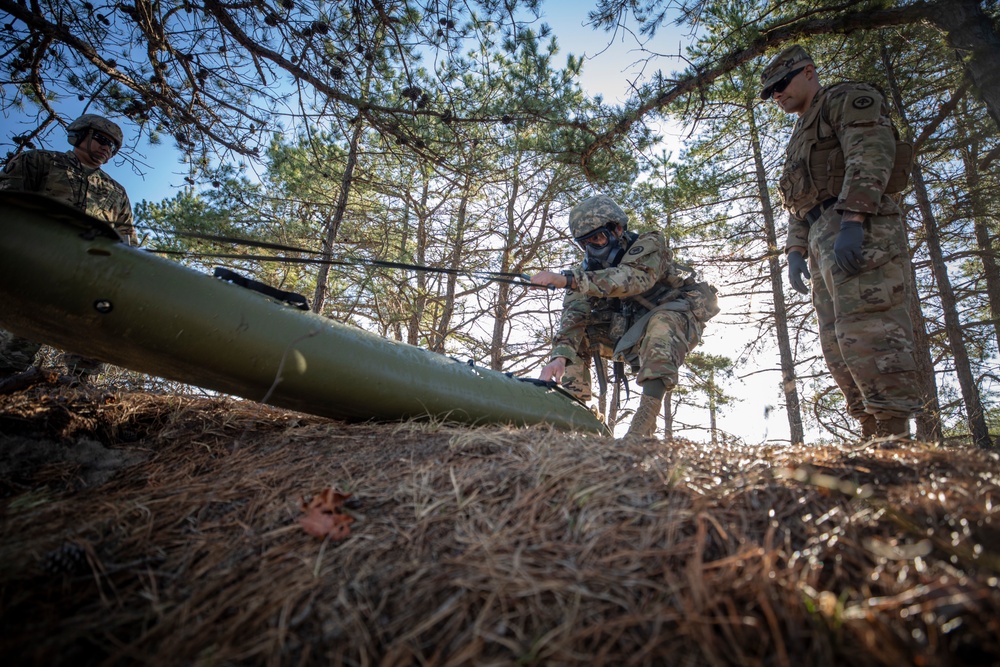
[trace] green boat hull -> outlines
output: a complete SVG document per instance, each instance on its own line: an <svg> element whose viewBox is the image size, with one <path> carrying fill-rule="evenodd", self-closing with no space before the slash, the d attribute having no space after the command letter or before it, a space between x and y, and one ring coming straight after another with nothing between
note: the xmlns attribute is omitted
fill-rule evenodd
<svg viewBox="0 0 1000 667"><path fill-rule="evenodd" d="M559 429L608 434L608 429L587 407L555 388L518 380L499 372L463 364L445 356L391 340L279 303L261 294L212 277L120 242L107 225L60 203L31 194L0 192L0 326L18 335L133 370L298 411L351 421L433 418L471 424L553 425Z"/></svg>

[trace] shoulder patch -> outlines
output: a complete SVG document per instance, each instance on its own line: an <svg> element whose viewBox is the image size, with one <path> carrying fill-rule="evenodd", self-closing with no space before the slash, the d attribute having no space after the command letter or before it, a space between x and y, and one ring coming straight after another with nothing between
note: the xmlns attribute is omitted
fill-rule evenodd
<svg viewBox="0 0 1000 667"><path fill-rule="evenodd" d="M628 252L629 255L637 255L641 254L644 250L643 246L637 244L630 248Z"/></svg>
<svg viewBox="0 0 1000 667"><path fill-rule="evenodd" d="M842 97L838 96L837 101L832 103L830 110L830 122L835 127L844 127L855 126L859 127L876 125L883 122L883 115L888 113L882 97L873 87L862 84L858 84L850 87L845 87Z"/></svg>

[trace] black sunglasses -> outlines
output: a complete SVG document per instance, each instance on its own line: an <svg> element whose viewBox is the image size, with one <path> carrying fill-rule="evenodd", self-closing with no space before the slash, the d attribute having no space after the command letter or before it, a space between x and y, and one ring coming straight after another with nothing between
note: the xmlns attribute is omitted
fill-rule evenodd
<svg viewBox="0 0 1000 667"><path fill-rule="evenodd" d="M96 131L92 132L92 139L101 145L106 147L110 147L115 150L117 150L118 143L113 139Z"/></svg>
<svg viewBox="0 0 1000 667"><path fill-rule="evenodd" d="M772 85L766 92L766 98L770 98L775 92L779 93L783 92L795 77L802 72L806 68L802 67L790 72Z"/></svg>

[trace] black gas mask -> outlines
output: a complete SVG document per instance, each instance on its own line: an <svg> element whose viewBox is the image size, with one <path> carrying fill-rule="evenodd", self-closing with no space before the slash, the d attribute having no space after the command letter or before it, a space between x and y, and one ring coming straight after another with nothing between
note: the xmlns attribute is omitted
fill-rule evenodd
<svg viewBox="0 0 1000 667"><path fill-rule="evenodd" d="M619 237L613 232L619 225L610 223L576 239L585 251L585 258L583 264L584 270L597 270L615 267L620 263L628 247L638 234L626 232Z"/></svg>

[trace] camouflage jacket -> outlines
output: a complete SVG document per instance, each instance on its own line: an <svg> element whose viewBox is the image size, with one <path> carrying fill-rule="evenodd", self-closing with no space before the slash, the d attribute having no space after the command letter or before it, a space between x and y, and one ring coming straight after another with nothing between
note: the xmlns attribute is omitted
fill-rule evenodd
<svg viewBox="0 0 1000 667"><path fill-rule="evenodd" d="M66 202L84 212L111 224L123 238L136 245L131 205L125 188L99 168L91 170L82 164L72 150L64 153L52 151L35 150L22 153L11 159L0 173L0 190L35 192Z"/></svg>
<svg viewBox="0 0 1000 667"><path fill-rule="evenodd" d="M837 197L836 210L856 212L872 215L890 215L898 213L898 208L892 198L884 193L892 169L896 147L896 140L883 96L872 86L861 83L839 83L821 89L814 98L809 109L798 118L786 149L786 158L779 186L784 206L790 213L785 249L796 246L808 247L808 224L803 218L809 210L829 197ZM815 181L810 166L810 156L816 149L817 144L832 137L836 138L843 153L845 170L840 192L829 192L824 189L826 183Z"/></svg>
<svg viewBox="0 0 1000 667"><path fill-rule="evenodd" d="M588 327L600 318L595 311L599 304L615 303L655 292L662 286L669 288L679 288L685 283L672 259L672 254L661 231L644 232L629 246L621 262L616 267L594 271L586 271L581 267L576 267L573 272L577 289L567 292L564 298L559 329L555 337L550 358L561 357L570 358L583 351Z"/></svg>

